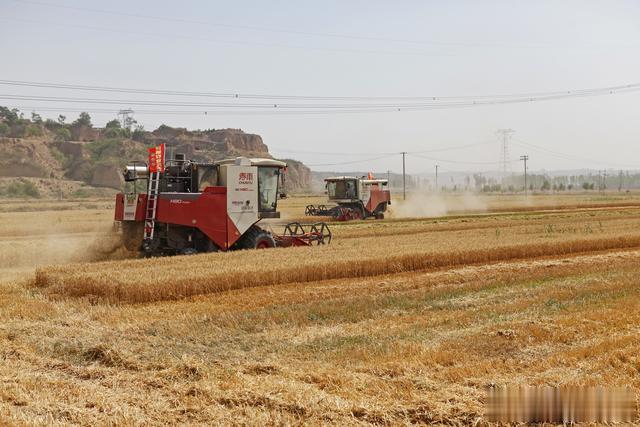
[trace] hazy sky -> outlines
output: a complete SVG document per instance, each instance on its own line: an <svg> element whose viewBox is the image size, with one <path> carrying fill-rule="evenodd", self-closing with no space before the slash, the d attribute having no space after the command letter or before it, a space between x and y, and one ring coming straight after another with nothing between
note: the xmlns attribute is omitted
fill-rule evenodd
<svg viewBox="0 0 640 427"><path fill-rule="evenodd" d="M109 1L52 0L32 1L0 0L0 79L177 91L334 96L459 96L557 91L640 83L640 2L636 1L289 1ZM512 160L529 153L531 169L590 168L640 168L640 91L623 94L518 104L406 112L298 115L135 114L136 119L150 130L162 123L191 128L238 128L261 135L276 156L297 158L313 166L356 161L361 163L312 167L318 170L401 170L401 156L385 153L421 151L479 143L467 148L406 156L408 173L431 172L437 162L444 171L497 169L501 153L495 130L509 127L516 131L509 149ZM186 98L141 94L86 92L0 85L0 105L68 110L67 117L75 118L79 109L95 110L127 108L131 105L105 105L1 99L9 94L151 101L182 101ZM99 126L116 116L112 113L91 113ZM227 100L189 98L189 102L235 102ZM167 107L131 106L136 111ZM57 117L58 112L43 112L44 117ZM512 168L520 171L521 165L514 161Z"/></svg>

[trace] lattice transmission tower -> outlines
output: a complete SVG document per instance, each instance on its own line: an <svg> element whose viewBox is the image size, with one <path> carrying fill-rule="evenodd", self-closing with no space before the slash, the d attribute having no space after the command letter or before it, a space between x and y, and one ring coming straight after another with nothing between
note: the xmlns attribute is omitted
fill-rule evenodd
<svg viewBox="0 0 640 427"><path fill-rule="evenodd" d="M516 130L510 129L499 129L496 133L499 138L501 147L500 154L500 163L502 168L503 179L511 170L510 164L511 162L509 152L509 145L511 137Z"/></svg>

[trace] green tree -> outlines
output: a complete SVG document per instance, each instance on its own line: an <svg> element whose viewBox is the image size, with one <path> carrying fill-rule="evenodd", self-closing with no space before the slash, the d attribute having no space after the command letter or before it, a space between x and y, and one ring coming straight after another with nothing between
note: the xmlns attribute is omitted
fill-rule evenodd
<svg viewBox="0 0 640 427"><path fill-rule="evenodd" d="M81 126L92 127L91 119L90 115L86 112L81 112L79 115L78 119L76 119L73 123L74 126Z"/></svg>
<svg viewBox="0 0 640 427"><path fill-rule="evenodd" d="M105 131L104 133L107 138L117 138L122 136L123 134L123 130L119 121L115 119L106 123L105 127Z"/></svg>
<svg viewBox="0 0 640 427"><path fill-rule="evenodd" d="M69 141L71 138L71 133L67 128L61 127L56 133L56 140L61 141Z"/></svg>
<svg viewBox="0 0 640 427"><path fill-rule="evenodd" d="M14 108L15 109L10 109L6 107L0 107L0 117L5 119L6 122L10 125L17 122L19 117L18 114L19 110Z"/></svg>
<svg viewBox="0 0 640 427"><path fill-rule="evenodd" d="M105 128L106 129L121 129L121 125L119 120L115 119L112 120L106 123Z"/></svg>
<svg viewBox="0 0 640 427"><path fill-rule="evenodd" d="M145 133L144 126L140 125L136 125L133 132L132 133L132 139L136 140L137 141L142 141Z"/></svg>
<svg viewBox="0 0 640 427"><path fill-rule="evenodd" d="M548 180L545 179L541 187L541 188L542 191L546 191L552 188Z"/></svg>
<svg viewBox="0 0 640 427"><path fill-rule="evenodd" d="M34 111L31 114L31 121L37 124L41 124L43 121L41 116Z"/></svg>
<svg viewBox="0 0 640 427"><path fill-rule="evenodd" d="M52 131L60 127L60 124L56 121L52 119L46 119L44 122L44 127Z"/></svg>
<svg viewBox="0 0 640 427"><path fill-rule="evenodd" d="M66 116L60 114L57 119L58 124L63 125L64 125L66 120Z"/></svg>

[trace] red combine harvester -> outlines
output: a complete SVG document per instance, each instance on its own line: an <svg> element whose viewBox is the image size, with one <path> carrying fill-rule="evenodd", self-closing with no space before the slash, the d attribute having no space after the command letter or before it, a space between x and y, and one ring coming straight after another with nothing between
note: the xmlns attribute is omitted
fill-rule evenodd
<svg viewBox="0 0 640 427"><path fill-rule="evenodd" d="M325 222L304 225L297 223L287 224L283 234L276 235L256 225L263 218L280 218L277 208L278 197L285 197L278 190L284 174L286 163L271 159L252 159L241 157L209 163L192 162L179 153L174 160L164 162L164 145L150 149L149 164L137 161L126 167L124 173L125 181L132 184L132 191L116 194L115 225L122 230L123 242L127 249L149 255L191 254L195 253L244 249L298 246L331 243L331 233ZM137 192L143 180L146 184L143 192Z"/></svg>
<svg viewBox="0 0 640 427"><path fill-rule="evenodd" d="M387 206L391 204L390 191L384 188L389 184L387 179L375 179L371 173L367 178L363 177L358 178L349 176L331 177L325 179L328 197L329 201L338 205L330 207L323 205L307 205L305 209L305 216L330 216L337 220L343 221L355 219L364 219L371 217L378 219L383 219Z"/></svg>

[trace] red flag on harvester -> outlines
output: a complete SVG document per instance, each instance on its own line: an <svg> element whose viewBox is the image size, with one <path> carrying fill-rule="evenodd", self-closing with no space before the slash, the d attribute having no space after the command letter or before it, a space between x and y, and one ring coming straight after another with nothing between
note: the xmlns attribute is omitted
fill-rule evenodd
<svg viewBox="0 0 640 427"><path fill-rule="evenodd" d="M164 158L165 148L165 144L161 144L155 147L149 148L149 172L151 173L165 170L164 169L165 157Z"/></svg>

